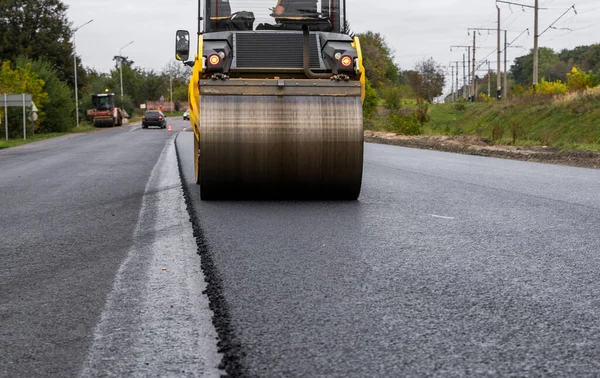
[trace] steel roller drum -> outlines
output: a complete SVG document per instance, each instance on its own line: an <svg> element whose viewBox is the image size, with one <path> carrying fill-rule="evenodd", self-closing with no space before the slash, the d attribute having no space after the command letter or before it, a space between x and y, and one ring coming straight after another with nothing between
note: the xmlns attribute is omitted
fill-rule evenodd
<svg viewBox="0 0 600 378"><path fill-rule="evenodd" d="M249 96L228 95L224 96L203 96L200 102L200 111L199 171L202 199L310 199L355 200L360 193L362 179L364 140L362 117L362 105L360 97L309 96Z"/></svg>

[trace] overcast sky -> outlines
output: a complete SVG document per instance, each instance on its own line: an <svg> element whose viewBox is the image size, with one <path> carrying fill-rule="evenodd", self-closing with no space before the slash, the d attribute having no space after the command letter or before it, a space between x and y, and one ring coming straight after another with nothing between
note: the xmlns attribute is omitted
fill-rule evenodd
<svg viewBox="0 0 600 378"><path fill-rule="evenodd" d="M134 61L135 65L156 70L160 70L171 61L174 54L174 37L176 29L187 29L193 34L196 30L197 0L172 0L166 1L140 0L62 0L69 6L68 17L75 28L93 18L92 23L76 32L76 50L85 65L107 73L114 64L112 57L119 54L119 48L134 40L134 43L123 50L123 54ZM410 69L421 59L431 57L446 67L451 61L462 60L463 50L457 49L450 51L450 45L472 45L472 37L467 34L467 28L496 28L497 11L495 0L347 0L347 13L353 32L375 31L383 34L394 52L395 60L402 69ZM600 2L596 0L540 0L541 7L549 9L540 11L540 33L544 30L574 3L579 15L571 11L558 23L541 37L540 44L558 50L600 42ZM509 42L529 27L530 35L525 34L513 44L522 48L509 48L509 59L524 55L533 45L533 10L501 4L503 29L509 30ZM481 32L477 37L478 60L490 55L491 61L495 61L496 33ZM232 4L255 4L247 8L256 7L257 3L272 3L264 0L230 0ZM534 4L534 0L513 0L518 3Z"/></svg>

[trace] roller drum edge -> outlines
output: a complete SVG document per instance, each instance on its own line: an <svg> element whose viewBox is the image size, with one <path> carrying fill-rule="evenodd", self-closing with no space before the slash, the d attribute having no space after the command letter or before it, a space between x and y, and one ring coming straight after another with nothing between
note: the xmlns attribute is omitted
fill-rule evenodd
<svg viewBox="0 0 600 378"><path fill-rule="evenodd" d="M362 104L359 97L301 96L203 96L201 103L200 146L199 170L202 199L307 199L356 200L360 194L362 178L364 142L362 118Z"/></svg>

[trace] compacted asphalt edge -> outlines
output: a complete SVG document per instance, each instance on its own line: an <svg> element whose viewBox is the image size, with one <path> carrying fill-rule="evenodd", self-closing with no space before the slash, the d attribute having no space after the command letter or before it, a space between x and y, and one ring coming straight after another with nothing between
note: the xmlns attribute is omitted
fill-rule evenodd
<svg viewBox="0 0 600 378"><path fill-rule="evenodd" d="M219 368L223 370L232 377L242 377L247 375L240 358L242 351L241 344L234 333L231 326L229 309L223 293L222 281L217 271L212 254L204 236L200 221L194 208L193 202L191 198L192 194L185 182L185 178L182 167L181 158L177 144L178 133L174 142L181 184L188 212L193 228L193 234L196 240L197 246L197 252L201 258L201 267L204 274L207 287L205 292L202 293L208 296L210 309L214 313L213 320L213 324L217 332L219 339L217 343L218 352L222 354L223 358Z"/></svg>

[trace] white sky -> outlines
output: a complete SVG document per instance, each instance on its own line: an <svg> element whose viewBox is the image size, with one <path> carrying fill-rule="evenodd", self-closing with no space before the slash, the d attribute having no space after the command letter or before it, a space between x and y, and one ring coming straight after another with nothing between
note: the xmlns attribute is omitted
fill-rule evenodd
<svg viewBox="0 0 600 378"><path fill-rule="evenodd" d="M106 73L115 65L111 58L119 53L119 49L133 40L133 44L123 49L123 54L133 60L138 67L160 70L173 58L175 33L177 29L188 29L193 36L197 28L197 0L171 0L167 1L145 0L62 0L69 6L68 17L76 27L94 18L92 23L79 30L76 35L76 51L83 60L83 64ZM383 34L394 51L396 61L403 70L412 69L416 62L424 58L432 57L446 67L451 61L462 60L463 51L459 49L450 52L450 45L472 45L472 37L467 34L467 28L496 28L497 11L494 0L347 0L347 13L353 32L375 31ZM540 45L558 50L600 42L600 2L596 0L540 0L540 5L548 10L540 11L540 33L574 3L579 14L575 15L571 10L555 27L568 30L549 30L540 38ZM509 29L509 42L528 27L531 31L530 35L524 34L515 44L524 48L509 48L509 60L525 54L533 45L533 10L501 4L503 28ZM496 45L496 33L481 32L478 36L478 60L493 52ZM229 0L233 3L257 4L249 0ZM535 0L513 0L518 3L533 4ZM489 60L497 61L494 52Z"/></svg>

